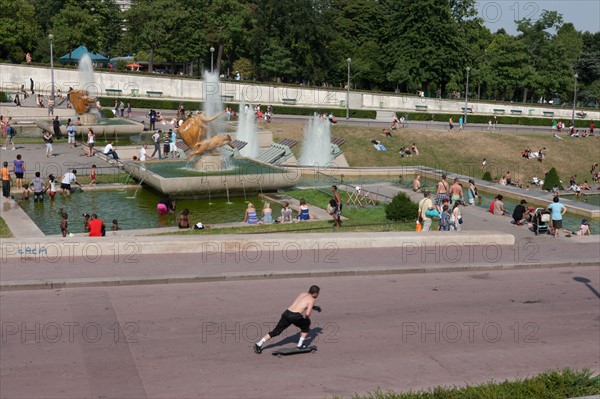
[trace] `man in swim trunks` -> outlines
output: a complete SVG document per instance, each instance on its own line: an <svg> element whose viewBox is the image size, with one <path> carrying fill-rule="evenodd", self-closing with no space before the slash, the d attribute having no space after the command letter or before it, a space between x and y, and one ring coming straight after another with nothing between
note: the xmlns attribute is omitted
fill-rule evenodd
<svg viewBox="0 0 600 399"><path fill-rule="evenodd" d="M314 285L310 287L309 291L300 293L294 301L283 313L278 323L275 328L254 345L254 351L259 355L262 351L262 345L272 338L279 335L292 324L301 329L300 339L297 346L299 348L305 348L304 342L308 335L310 328L310 321L309 317L320 291L318 286Z"/></svg>
<svg viewBox="0 0 600 399"><path fill-rule="evenodd" d="M454 181L453 185L450 187L451 205L454 205L455 202L459 200L464 202L463 194L463 190L462 186L461 186L458 178L455 178Z"/></svg>
<svg viewBox="0 0 600 399"><path fill-rule="evenodd" d="M447 177L444 173L441 177L441 180L437 185L435 203L436 206L440 212L441 214L441 206L444 199L448 198L449 185L445 178Z"/></svg>

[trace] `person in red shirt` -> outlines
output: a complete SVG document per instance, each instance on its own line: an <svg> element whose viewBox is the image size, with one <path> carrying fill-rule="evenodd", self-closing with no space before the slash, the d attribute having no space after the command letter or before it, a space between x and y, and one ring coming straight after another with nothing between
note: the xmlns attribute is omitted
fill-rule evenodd
<svg viewBox="0 0 600 399"><path fill-rule="evenodd" d="M90 221L88 222L89 230L89 236L101 236L105 235L104 230L105 232L105 226L102 220L98 219L97 215L92 213Z"/></svg>

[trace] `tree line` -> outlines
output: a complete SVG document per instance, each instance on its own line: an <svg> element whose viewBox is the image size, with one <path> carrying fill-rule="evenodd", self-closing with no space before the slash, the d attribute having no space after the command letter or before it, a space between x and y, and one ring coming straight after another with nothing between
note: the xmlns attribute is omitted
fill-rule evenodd
<svg viewBox="0 0 600 399"><path fill-rule="evenodd" d="M535 18L516 21L517 34L511 35L502 29L491 33L475 8L475 0L133 0L130 10L121 12L114 0L0 0L0 59L12 62L24 62L26 53L31 53L34 62L49 62L49 32L54 35L54 55L61 56L83 44L91 51L114 56L133 54L140 60L148 62L150 71L156 62L184 63L197 73L200 65L210 70L211 55L209 48L214 47L214 68L222 73L237 71L245 78L290 83L344 87L347 79L348 58L350 58L352 89L407 92L423 91L431 96L464 95L468 66L470 96L474 98L530 102L557 98L571 103L576 83L579 103L597 106L600 95L600 32L579 32L555 11L542 10Z"/></svg>

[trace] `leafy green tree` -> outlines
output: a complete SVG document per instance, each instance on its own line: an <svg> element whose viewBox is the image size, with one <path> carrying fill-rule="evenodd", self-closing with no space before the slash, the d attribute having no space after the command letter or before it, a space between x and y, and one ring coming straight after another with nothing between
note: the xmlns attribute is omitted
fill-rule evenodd
<svg viewBox="0 0 600 399"><path fill-rule="evenodd" d="M215 69L221 72L223 61L227 67L231 67L236 59L240 56L248 54L245 50L248 46L249 32L252 28L253 21L252 16L253 8L249 2L242 0L214 0L209 3L205 25L206 39L207 45L212 46L216 49Z"/></svg>
<svg viewBox="0 0 600 399"><path fill-rule="evenodd" d="M296 68L293 62L292 55L290 51L279 44L276 39L271 39L266 47L266 51L263 52L261 58L261 71L266 76L275 78L280 82L282 77L286 79L292 78L297 73Z"/></svg>
<svg viewBox="0 0 600 399"><path fill-rule="evenodd" d="M538 68L538 74L542 80L540 85L547 94L557 94L564 99L571 99L574 87L574 80L575 66L582 47L582 41L580 33L576 31L571 22L563 25L558 29L557 34L547 41L543 46L542 55L545 61L543 68Z"/></svg>
<svg viewBox="0 0 600 399"><path fill-rule="evenodd" d="M52 18L48 33L52 33L54 37L53 44L57 55L60 56L82 45L86 46L90 51L108 54L111 50L115 49L121 39L122 31L121 23L122 15L114 0L66 0L62 9L56 14Z"/></svg>
<svg viewBox="0 0 600 399"><path fill-rule="evenodd" d="M183 5L183 0L134 0L131 8L125 13L127 33L126 32L127 47L131 49L143 50L148 52L148 71L153 72L154 56L158 54L174 57L174 52L169 48L169 44L173 44L178 36L177 33L186 22L190 16L187 9Z"/></svg>
<svg viewBox="0 0 600 399"><path fill-rule="evenodd" d="M267 73L261 69L261 62L264 54L268 52L267 44L272 39L276 39L280 46L288 50L295 66L293 80L302 82L319 81L323 79L328 68L326 45L333 36L330 22L332 9L328 6L329 0L262 0L256 1L255 22L250 43L251 56L256 65L259 74L264 77ZM277 72L278 77L286 75L288 71L282 70Z"/></svg>
<svg viewBox="0 0 600 399"><path fill-rule="evenodd" d="M31 51L35 41L36 37L39 33L38 27L35 20L35 8L25 0L0 0L0 59L7 59L15 61L24 61L26 53Z"/></svg>
<svg viewBox="0 0 600 399"><path fill-rule="evenodd" d="M460 41L458 25L452 18L449 0L395 0L390 2L391 7L385 39L387 43L386 48L386 58L388 62L388 69L392 70L391 65L396 64L399 58L406 58L410 60L405 65L409 67L408 74L419 84L419 88L427 91L429 87L433 90L440 86L443 90L455 71L465 65L460 62L461 54L464 50L464 44Z"/></svg>
<svg viewBox="0 0 600 399"><path fill-rule="evenodd" d="M40 34L45 36L45 32L48 32L51 26L52 20L56 15L64 6L67 0L26 0L34 7L35 11L34 19L41 30Z"/></svg>
<svg viewBox="0 0 600 399"><path fill-rule="evenodd" d="M242 78L255 77L256 73L254 66L251 60L246 58L242 57L236 60L233 65L233 72L239 72Z"/></svg>
<svg viewBox="0 0 600 399"><path fill-rule="evenodd" d="M488 76L488 83L494 97L506 100L512 100L519 91L524 87L525 83L531 80L531 77L534 72L534 68L530 64L526 44L513 36L500 33L495 35L493 40L487 50L487 62L485 74Z"/></svg>

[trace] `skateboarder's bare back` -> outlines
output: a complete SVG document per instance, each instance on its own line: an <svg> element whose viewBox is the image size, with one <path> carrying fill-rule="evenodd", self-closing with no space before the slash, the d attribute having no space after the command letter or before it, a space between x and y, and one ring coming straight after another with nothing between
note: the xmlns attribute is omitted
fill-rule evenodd
<svg viewBox="0 0 600 399"><path fill-rule="evenodd" d="M259 342L254 345L254 351L258 354L262 352L262 345L270 339L279 335L292 324L301 329L300 339L298 343L298 348L302 348L304 341L308 335L310 328L310 321L309 317L320 291L319 286L313 285L308 292L300 293L298 296L282 315L278 323L274 329L263 337Z"/></svg>
<svg viewBox="0 0 600 399"><path fill-rule="evenodd" d="M311 295L309 292L304 292L299 294L292 304L287 308L291 312L303 314L305 317L309 317L312 306L316 303L316 298Z"/></svg>

